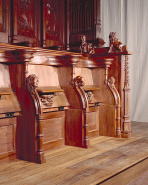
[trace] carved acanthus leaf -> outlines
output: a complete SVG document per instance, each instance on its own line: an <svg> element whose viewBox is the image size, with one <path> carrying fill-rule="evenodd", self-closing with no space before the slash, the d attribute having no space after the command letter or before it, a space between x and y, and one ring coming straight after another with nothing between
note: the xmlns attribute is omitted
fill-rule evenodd
<svg viewBox="0 0 148 185"><path fill-rule="evenodd" d="M44 95L40 96L40 99L43 104L44 105L48 107L51 107L53 104L53 100L51 99L55 96L53 94L51 95Z"/></svg>

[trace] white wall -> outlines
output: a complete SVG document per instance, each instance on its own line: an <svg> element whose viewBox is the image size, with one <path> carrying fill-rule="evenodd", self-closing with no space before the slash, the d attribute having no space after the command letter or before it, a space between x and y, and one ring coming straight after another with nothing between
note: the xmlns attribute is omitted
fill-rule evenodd
<svg viewBox="0 0 148 185"><path fill-rule="evenodd" d="M148 122L148 0L101 0L101 9L102 33L102 37L107 44L104 46L109 46L109 41L108 37L110 32L116 32L116 34L119 39L123 44L128 46L129 50L134 54L129 57L130 63L130 85L131 89L130 98L130 110L131 120L134 121L144 122Z"/></svg>

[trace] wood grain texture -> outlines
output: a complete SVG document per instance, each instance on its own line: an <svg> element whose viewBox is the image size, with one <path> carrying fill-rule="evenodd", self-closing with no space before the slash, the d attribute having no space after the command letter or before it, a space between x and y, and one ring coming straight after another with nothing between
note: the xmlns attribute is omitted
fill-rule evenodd
<svg viewBox="0 0 148 185"><path fill-rule="evenodd" d="M17 185L22 184L40 184L38 185L47 184L59 185L82 184L90 185L101 184L105 184L116 185L120 184L125 185L130 181L143 173L147 170L147 164L148 151L147 146L148 142L147 123L139 123L133 122L132 125L133 131L133 135L131 139L117 138L102 136L90 139L90 145L91 147L87 149L68 146L48 151L45 152L46 159L46 163L41 165L27 162L27 161L16 160L9 163L1 164L0 169L0 179L2 184L13 184Z"/></svg>

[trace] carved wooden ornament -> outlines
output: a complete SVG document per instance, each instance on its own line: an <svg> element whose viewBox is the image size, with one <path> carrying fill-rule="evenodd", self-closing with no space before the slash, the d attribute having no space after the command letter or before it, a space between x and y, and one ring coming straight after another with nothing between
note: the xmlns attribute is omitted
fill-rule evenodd
<svg viewBox="0 0 148 185"><path fill-rule="evenodd" d="M115 102L116 114L116 137L121 137L121 130L120 121L121 123L120 112L121 107L120 100L120 96L115 86L115 79L114 77L110 77L108 80L108 85L114 97Z"/></svg>

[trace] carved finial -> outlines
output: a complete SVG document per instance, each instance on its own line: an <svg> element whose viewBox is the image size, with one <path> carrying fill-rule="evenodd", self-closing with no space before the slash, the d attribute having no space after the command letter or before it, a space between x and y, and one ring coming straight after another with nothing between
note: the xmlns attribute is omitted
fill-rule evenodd
<svg viewBox="0 0 148 185"><path fill-rule="evenodd" d="M81 87L85 85L85 81L84 77L78 76L74 79L75 85L79 85L77 86Z"/></svg>
<svg viewBox="0 0 148 185"><path fill-rule="evenodd" d="M35 74L33 74L29 75L26 79L26 86L28 90L31 94L34 94L37 87L38 87L39 79Z"/></svg>
<svg viewBox="0 0 148 185"><path fill-rule="evenodd" d="M86 36L85 35L81 35L81 37L80 37L82 41L82 45L80 47L81 54L82 53L94 54L95 53L94 48L92 44L93 43L87 43L86 40Z"/></svg>
<svg viewBox="0 0 148 185"><path fill-rule="evenodd" d="M110 53L111 52L115 52L122 51L122 47L123 45L117 37L116 34L116 32L111 32L109 36L110 45L108 53L109 52Z"/></svg>

